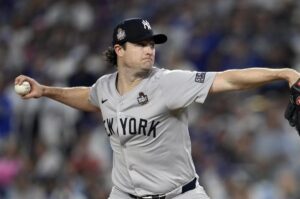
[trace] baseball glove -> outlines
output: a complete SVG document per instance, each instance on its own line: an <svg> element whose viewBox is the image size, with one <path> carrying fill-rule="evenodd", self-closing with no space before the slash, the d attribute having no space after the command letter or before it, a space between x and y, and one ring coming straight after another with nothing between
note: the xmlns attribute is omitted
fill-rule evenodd
<svg viewBox="0 0 300 199"><path fill-rule="evenodd" d="M290 89L290 99L287 107L285 113L285 117L289 122L289 124L293 127L295 127L299 134L300 136L300 79L298 79L296 83L294 83Z"/></svg>

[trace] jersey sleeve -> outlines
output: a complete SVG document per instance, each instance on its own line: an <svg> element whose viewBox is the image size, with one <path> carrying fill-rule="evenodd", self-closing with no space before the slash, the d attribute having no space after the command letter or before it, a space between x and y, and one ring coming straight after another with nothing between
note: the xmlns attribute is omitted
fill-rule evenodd
<svg viewBox="0 0 300 199"><path fill-rule="evenodd" d="M195 71L173 70L166 70L161 77L162 98L163 98L168 108L173 109L182 108L187 106L194 102L200 103L204 103L205 100L216 75L216 72L199 72Z"/></svg>
<svg viewBox="0 0 300 199"><path fill-rule="evenodd" d="M101 93L100 95L101 87L101 80L99 79L91 86L90 90L89 101L94 105L98 107L100 107L99 101L100 97Z"/></svg>

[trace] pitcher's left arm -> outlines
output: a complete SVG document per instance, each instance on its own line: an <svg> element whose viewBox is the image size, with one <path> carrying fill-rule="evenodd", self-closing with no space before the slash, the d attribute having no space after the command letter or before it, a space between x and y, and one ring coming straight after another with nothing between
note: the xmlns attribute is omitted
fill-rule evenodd
<svg viewBox="0 0 300 199"><path fill-rule="evenodd" d="M290 87L299 79L300 73L293 69L287 68L278 69L264 68L249 68L245 69L227 70L222 72L218 72L210 89L210 92L213 93L229 91L242 90L258 87L276 80L284 80L288 82Z"/></svg>

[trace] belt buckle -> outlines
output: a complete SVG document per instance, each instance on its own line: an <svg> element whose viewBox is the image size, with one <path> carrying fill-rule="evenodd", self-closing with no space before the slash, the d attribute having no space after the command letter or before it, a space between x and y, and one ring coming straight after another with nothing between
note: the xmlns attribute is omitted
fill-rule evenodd
<svg viewBox="0 0 300 199"><path fill-rule="evenodd" d="M140 197L143 199L165 199L166 195L164 194L160 195L152 195Z"/></svg>

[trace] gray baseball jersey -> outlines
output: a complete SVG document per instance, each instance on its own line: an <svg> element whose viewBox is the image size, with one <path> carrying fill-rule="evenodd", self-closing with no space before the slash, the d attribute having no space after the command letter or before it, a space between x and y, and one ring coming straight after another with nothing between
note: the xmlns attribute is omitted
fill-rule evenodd
<svg viewBox="0 0 300 199"><path fill-rule="evenodd" d="M154 67L150 75L131 91L121 96L116 89L116 82L117 72L112 74L105 75L98 79L96 83L91 87L90 98L91 103L100 107L105 128L110 139L111 146L113 151L113 163L112 178L114 185L122 191L136 195L159 194L164 194L190 181L197 176L191 155L191 143L188 130L188 123L187 106L193 102L203 103L206 98L215 76L215 72L196 72L177 70L171 70L161 69Z"/></svg>

